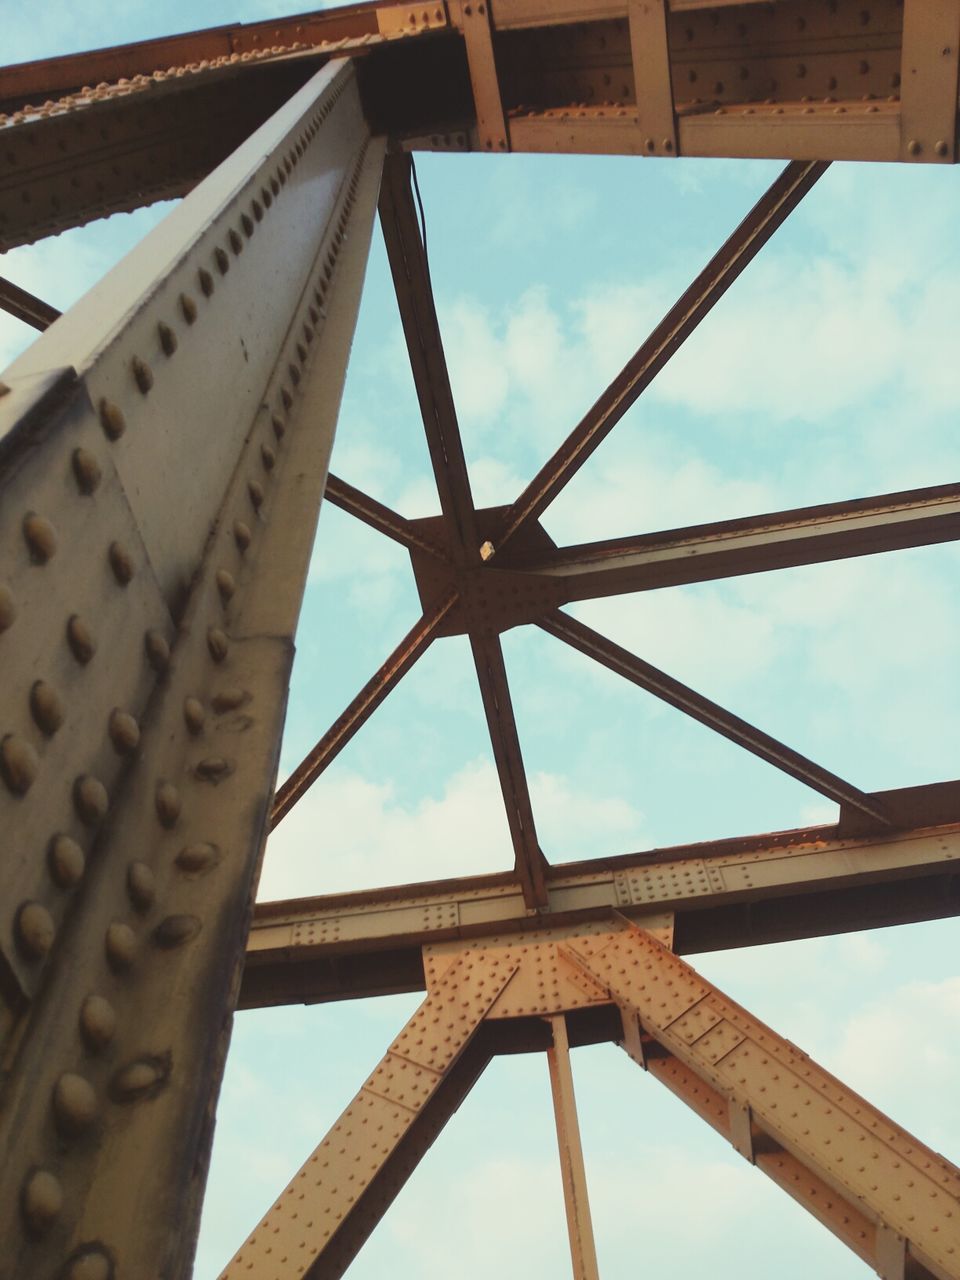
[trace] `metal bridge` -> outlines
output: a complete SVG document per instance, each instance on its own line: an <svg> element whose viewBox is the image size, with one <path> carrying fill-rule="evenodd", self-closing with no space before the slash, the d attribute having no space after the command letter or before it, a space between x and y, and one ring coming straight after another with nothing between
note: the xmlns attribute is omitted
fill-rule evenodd
<svg viewBox="0 0 960 1280"><path fill-rule="evenodd" d="M0 822L4 840L0 921L2 1226L3 1280L170 1280L190 1274L217 1097L234 1009L424 989L426 998L340 1119L222 1272L228 1278L339 1277L492 1055L542 1050L550 1059L574 1276L597 1276L568 1057L570 1046L613 1040L887 1280L960 1280L960 1173L702 978L683 957L700 951L944 917L960 913L960 781L866 793L569 616L568 603L945 542L960 537L960 483L558 548L538 519L833 161L957 162L959 0L442 0L425 8L375 3L182 35L6 68L0 72L0 249L163 198L184 199L92 292L66 314L2 281L0 305L44 332L0 382ZM475 509L411 186L410 152L425 150L784 158L787 168L510 506ZM518 624L538 626L839 804L837 825L551 867L538 841L499 637ZM513 873L252 907L265 838L437 637L469 636L515 855ZM424 615L278 792L275 783L296 623L322 496L408 549ZM409 521L327 471L374 215L379 210L443 516Z"/></svg>

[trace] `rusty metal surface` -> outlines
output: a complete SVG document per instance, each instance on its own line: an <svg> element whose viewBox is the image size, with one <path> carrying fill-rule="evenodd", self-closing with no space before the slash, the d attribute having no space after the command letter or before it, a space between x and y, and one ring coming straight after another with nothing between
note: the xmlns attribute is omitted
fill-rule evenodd
<svg viewBox="0 0 960 1280"><path fill-rule="evenodd" d="M772 1177L882 1275L919 1275L951 1278L960 1274L960 1170L920 1142L719 991L647 932L628 926L609 939L583 938L566 949L588 978L602 985L622 1010L625 1022L637 1019L641 1039L649 1042L646 1058L663 1051L681 1067L679 1096L689 1098L689 1078L697 1078L700 1095L696 1109L707 1115L741 1155ZM894 1240L902 1242L900 1272L886 1270L887 1250ZM661 1057L657 1074L663 1079L668 1067Z"/></svg>
<svg viewBox="0 0 960 1280"><path fill-rule="evenodd" d="M408 1133L429 1120L430 1106L485 1016L517 970L509 961L481 968L466 958L456 961L432 986L428 995L324 1141L309 1158L221 1274L220 1280L242 1277L335 1277L344 1270L342 1255L328 1262L326 1249L337 1250L338 1234L352 1228L351 1218L366 1216L371 1227L379 1214L371 1219L365 1202Z"/></svg>
<svg viewBox="0 0 960 1280"><path fill-rule="evenodd" d="M117 211L182 194L218 163L323 61L346 52L365 56L364 100L371 125L415 148L615 153L951 163L955 161L960 6L953 0L870 0L869 6L809 6L805 0L781 0L777 5L679 4L656 0L505 1L475 4L452 3L415 10L392 4L358 5L260 23L239 24L3 69L0 114L0 240L8 247Z"/></svg>
<svg viewBox="0 0 960 1280"><path fill-rule="evenodd" d="M575 1276L596 1276L570 1078L566 1020L615 1005L621 1018L606 1029L638 1063L674 1091L729 1140L738 1152L778 1183L882 1274L956 1280L960 1247L960 1170L921 1143L716 989L671 951L671 928L641 929L615 912L593 925L551 926L471 943L446 943L424 949L427 997L363 1088L222 1274L221 1280L249 1274L256 1280L338 1276L369 1228L368 1196L379 1180L388 1186L377 1207L381 1211L424 1150L423 1142L398 1176L395 1157L406 1136L429 1120L430 1108L471 1043L480 1041L481 1027L549 1019L551 1038L525 1047L548 1049L556 1103ZM337 1235L360 1218L348 1250L337 1250Z"/></svg>
<svg viewBox="0 0 960 1280"><path fill-rule="evenodd" d="M673 914L675 947L686 954L960 914L960 809L950 824L898 835L844 838L832 827L630 855L548 870L549 919L574 922L597 920L615 909L637 918L661 911ZM241 997L243 1007L347 998L423 987L420 947L442 941L486 936L510 929L536 929L543 917L530 911L513 876L496 875L352 894L257 905L249 943Z"/></svg>
<svg viewBox="0 0 960 1280"><path fill-rule="evenodd" d="M4 879L3 993L12 1015L4 1048L3 1167L11 1193L2 1201L3 1277L183 1274L190 1265L219 1085L277 762L296 622L369 240L382 148L369 143L351 68L325 69L4 375L0 472L12 559L4 562L3 804L5 830L25 852ZM214 342L226 376L214 386L200 375ZM311 335L301 356L291 337L307 326ZM287 524L273 515L300 507L303 518ZM278 242L296 259L287 271L279 265ZM164 519L172 493L178 495L178 521Z"/></svg>

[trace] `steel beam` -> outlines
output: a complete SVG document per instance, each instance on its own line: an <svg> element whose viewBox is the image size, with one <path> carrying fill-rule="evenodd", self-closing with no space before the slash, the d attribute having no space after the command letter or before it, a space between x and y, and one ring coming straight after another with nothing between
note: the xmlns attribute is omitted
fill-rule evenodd
<svg viewBox="0 0 960 1280"><path fill-rule="evenodd" d="M538 623L543 630L709 728L840 805L845 805L883 828L891 825L892 819L882 803L691 689L569 615L557 612Z"/></svg>
<svg viewBox="0 0 960 1280"><path fill-rule="evenodd" d="M570 942L563 950L588 978L606 990L622 1011L628 1051L731 1142L736 1150L797 1200L882 1276L928 1280L955 1280L960 1274L960 1171L846 1087L788 1041L732 1001L649 934L628 925L601 947L592 937ZM899 1244L899 1264L894 1270L889 1264Z"/></svg>
<svg viewBox="0 0 960 1280"><path fill-rule="evenodd" d="M333 1280L343 1272L415 1166L410 1148L420 1156L471 1086L485 1063L467 1058L465 1080L456 1071L488 1010L512 979L517 966L476 969L466 960L454 962L438 981L344 1113L222 1272L219 1280Z"/></svg>
<svg viewBox="0 0 960 1280"><path fill-rule="evenodd" d="M446 561L446 554L440 546L419 532L415 524L346 482L331 474L327 478L325 497L328 502L351 514L411 551L421 552L435 559Z"/></svg>
<svg viewBox="0 0 960 1280"><path fill-rule="evenodd" d="M470 640L515 857L515 871L526 905L531 908L543 908L547 901L545 880L546 862L539 845L500 641L498 635L471 633Z"/></svg>
<svg viewBox="0 0 960 1280"><path fill-rule="evenodd" d="M599 1280L599 1276L570 1059L569 1039L564 1014L549 1017L553 1043L547 1055L556 1126L572 1265L573 1280Z"/></svg>
<svg viewBox="0 0 960 1280"><path fill-rule="evenodd" d="M824 163L796 162L788 166L702 271L552 457L544 465L507 512L495 548L499 551L527 522L536 521L719 300L827 169Z"/></svg>
<svg viewBox="0 0 960 1280"><path fill-rule="evenodd" d="M409 157L398 153L387 158L380 202L380 217L421 412L438 494L450 537L449 553L458 565L480 563L480 543L476 529L473 502L434 301L425 244L418 223L412 187L412 163Z"/></svg>
<svg viewBox="0 0 960 1280"><path fill-rule="evenodd" d="M2 1277L183 1275L189 1273L217 1097L276 771L296 625L368 251L383 147L370 139L350 64L323 70L5 373L0 391L0 490L5 558L1 585L0 818L12 856L4 859L0 951L5 1077L0 1153L9 1192L0 1206Z"/></svg>
<svg viewBox="0 0 960 1280"><path fill-rule="evenodd" d="M381 667L290 775L278 790L271 810L270 825L272 830L305 793L431 644L443 619L456 606L457 598L455 591L445 596L415 624Z"/></svg>
<svg viewBox="0 0 960 1280"><path fill-rule="evenodd" d="M814 564L953 541L960 537L960 484L949 484L791 510L625 538L517 554L506 552L502 559L503 568L552 581L556 595L568 602Z"/></svg>
<svg viewBox="0 0 960 1280"><path fill-rule="evenodd" d="M49 327L61 314L57 309L6 279L0 277L0 308L16 318L21 320L35 328L42 331Z"/></svg>
<svg viewBox="0 0 960 1280"><path fill-rule="evenodd" d="M952 822L896 835L847 837L828 827L655 851L550 868L547 883L549 914L532 917L514 877L502 874L329 897L258 904L251 933L241 995L242 1007L327 1000L423 989L422 947L447 940L486 937L511 929L536 929L548 921L581 922L604 918L613 908L638 919L660 911L672 914L675 950L687 954L960 915L960 787L939 799L931 788L882 796L894 813L953 811Z"/></svg>

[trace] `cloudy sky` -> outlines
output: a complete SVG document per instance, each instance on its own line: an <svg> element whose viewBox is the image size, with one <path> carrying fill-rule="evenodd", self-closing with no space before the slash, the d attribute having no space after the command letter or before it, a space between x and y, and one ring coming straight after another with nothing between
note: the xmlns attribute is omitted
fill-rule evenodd
<svg viewBox="0 0 960 1280"><path fill-rule="evenodd" d="M558 543L586 540L956 480L960 471L958 323L960 194L953 169L835 166L544 518ZM779 170L775 164L590 158L420 156L432 274L477 504L509 502ZM958 771L957 550L947 546L579 605L577 616L867 790L944 779ZM833 820L832 805L531 628L503 637L541 842L553 861ZM261 896L271 898L506 868L512 859L468 646L456 638L437 643L275 834L268 851ZM867 1269L611 1045L573 1056L603 1280L632 1277L640 1266L661 1277L767 1275L848 1280ZM946 922L697 958L707 976L948 1157L960 1158L958 924ZM421 1166L350 1272L361 1277L553 1279L569 1269L545 1060L526 1056L496 1062ZM418 1001L416 996L240 1015L228 1066L196 1276L211 1279L342 1109ZM293 767L419 614L407 557L395 545L331 508L323 510L300 634L283 769ZM376 235L334 457L334 471L411 517L438 511L380 234ZM5 20L3 60L40 56L295 8L277 3L71 5L51 0ZM164 213L160 207L114 218L0 258L0 274L65 308ZM0 366L32 340L34 331L0 317Z"/></svg>

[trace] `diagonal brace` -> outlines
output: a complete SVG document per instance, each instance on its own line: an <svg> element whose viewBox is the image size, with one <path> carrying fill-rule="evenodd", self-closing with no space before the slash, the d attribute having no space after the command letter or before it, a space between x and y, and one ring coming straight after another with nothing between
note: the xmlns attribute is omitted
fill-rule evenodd
<svg viewBox="0 0 960 1280"><path fill-rule="evenodd" d="M441 507L450 530L453 554L458 562L480 564L480 553L470 486L434 301L425 246L420 233L411 187L412 163L408 155L398 153L387 157L380 200L380 218L393 278Z"/></svg>
<svg viewBox="0 0 960 1280"><path fill-rule="evenodd" d="M619 1005L624 1025L624 1048L732 1143L736 1150L775 1181L884 1277L900 1280L960 1279L960 1170L921 1143L708 982L649 933L624 922L624 929L610 942L597 950L584 938L570 944L565 953Z"/></svg>
<svg viewBox="0 0 960 1280"><path fill-rule="evenodd" d="M837 803L848 806L872 820L885 826L892 826L892 819L882 802L862 791L653 666L567 614L558 611L539 622L542 629L721 735Z"/></svg>
<svg viewBox="0 0 960 1280"><path fill-rule="evenodd" d="M490 1007L512 979L518 965L475 965L470 953L455 961L439 979L340 1118L223 1271L219 1280L332 1280L341 1276L420 1158L481 1073L489 1055L470 1055L471 1043Z"/></svg>
<svg viewBox="0 0 960 1280"><path fill-rule="evenodd" d="M419 531L416 524L360 490L332 474L328 474L324 496L326 500L412 551L419 551L435 559L446 561L447 557L442 548Z"/></svg>
<svg viewBox="0 0 960 1280"><path fill-rule="evenodd" d="M496 547L499 551L523 526L541 515L733 283L827 169L828 163L795 161L789 165L655 329L556 452L552 455L506 513Z"/></svg>
<svg viewBox="0 0 960 1280"><path fill-rule="evenodd" d="M451 590L417 622L370 681L365 686L287 779L276 795L270 818L270 829L274 829L381 703L430 645L444 619L457 602L457 593Z"/></svg>
<svg viewBox="0 0 960 1280"><path fill-rule="evenodd" d="M515 855L515 866L527 907L544 907L547 903L545 876L546 862L538 842L528 787L500 641L498 635L471 632L470 640Z"/></svg>

